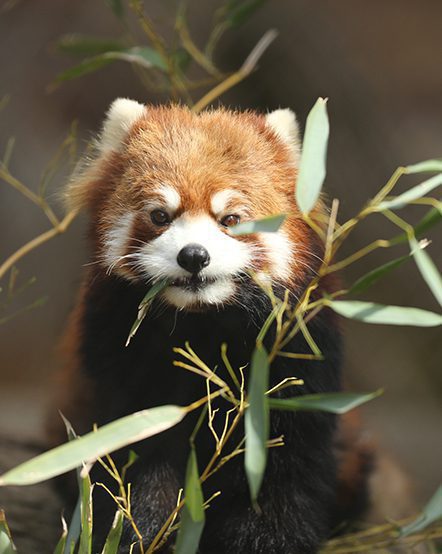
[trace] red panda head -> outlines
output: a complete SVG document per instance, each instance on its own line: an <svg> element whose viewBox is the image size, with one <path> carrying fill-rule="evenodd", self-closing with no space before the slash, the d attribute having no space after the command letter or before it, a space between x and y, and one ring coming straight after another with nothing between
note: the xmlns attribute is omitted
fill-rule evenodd
<svg viewBox="0 0 442 554"><path fill-rule="evenodd" d="M273 283L294 288L311 264L314 238L298 212L294 197L299 151L299 138L295 115L289 110L278 110L265 116L251 112L238 112L217 108L197 114L182 106L159 107L145 106L127 99L117 99L109 109L97 147L97 156L70 186L69 196L74 205L88 207L91 215L96 259L106 270L128 280L150 284L166 277L171 283L161 294L168 303L179 308L193 308L241 301L241 288L252 271ZM281 213L289 214L279 232L233 236L228 229L234 224Z"/></svg>

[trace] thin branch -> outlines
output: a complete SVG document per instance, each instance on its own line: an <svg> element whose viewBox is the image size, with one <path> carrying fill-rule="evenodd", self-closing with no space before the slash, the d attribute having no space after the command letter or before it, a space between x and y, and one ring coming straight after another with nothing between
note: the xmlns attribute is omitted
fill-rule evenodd
<svg viewBox="0 0 442 554"><path fill-rule="evenodd" d="M249 76L255 68L260 58L268 47L278 34L276 30L268 30L256 45L239 70L231 75L226 79L216 86L205 95L193 106L192 111L197 113L204 109L208 105L227 91Z"/></svg>

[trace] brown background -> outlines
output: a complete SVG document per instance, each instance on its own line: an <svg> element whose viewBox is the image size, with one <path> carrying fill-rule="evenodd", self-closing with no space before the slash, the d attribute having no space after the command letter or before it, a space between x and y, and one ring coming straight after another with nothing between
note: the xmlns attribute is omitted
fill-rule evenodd
<svg viewBox="0 0 442 554"><path fill-rule="evenodd" d="M217 60L226 71L237 68L261 35L271 26L277 28L281 34L260 62L259 71L221 99L226 105L264 110L287 106L296 110L302 123L318 95L329 97L331 133L327 192L340 200L340 219L348 218L384 184L396 166L441 156L442 75L441 50L442 1L436 0L407 1L327 0L321 1L269 1L244 27L225 36ZM6 11L7 2L0 3L0 94L9 93L12 101L0 115L0 154L10 136L17 138L10 170L30 187L36 189L42 171L66 133L72 120L77 118L83 143L98 129L106 107L116 96L125 96L149 103L165 100L145 92L128 66L121 62L48 93L47 84L72 62L54 51L54 43L63 33L74 32L110 37L119 36L119 25L101 0L32 0L18 2ZM397 328L345 323L348 380L354 390L385 388L384 396L364 409L369 432L394 453L415 481L418 502L425 500L438 485L442 455L441 424L441 334L440 329ZM22 281L34 275L38 281L13 304L14 310L42 296L49 297L45 306L17 317L0 328L0 432L39 440L53 372L57 366L56 346L75 296L86 254L83 238L84 221L78 220L67 233L35 251L19 264ZM0 183L0 261L49 226L41 212L8 186ZM418 306L437 311L438 307L411 261L367 294L367 298L386 303ZM379 217L365 223L347 244L347 253L377 238L390 237L397 231ZM220 2L190 2L191 26L197 42L204 39L211 15ZM353 266L344 276L349 283L371 268L406 251L400 248L393 252L379 252ZM173 2L147 2L149 14L161 23L172 10ZM442 256L440 227L428 236L435 240L428 250L441 268ZM62 170L50 192L55 203L65 178ZM402 213L416 222L423 212L418 208ZM400 188L417 181L404 179Z"/></svg>

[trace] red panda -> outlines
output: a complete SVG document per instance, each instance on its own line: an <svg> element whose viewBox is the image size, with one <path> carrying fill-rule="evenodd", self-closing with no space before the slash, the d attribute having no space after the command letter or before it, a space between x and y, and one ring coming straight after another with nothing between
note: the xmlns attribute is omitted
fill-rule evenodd
<svg viewBox="0 0 442 554"><path fill-rule="evenodd" d="M64 395L58 405L80 433L135 411L163 404L186 405L206 395L204 380L173 365L173 347L189 342L206 364L223 374L219 345L226 342L232 366L247 366L254 348L257 334L272 308L268 297L251 276L251 272L270 283L277 296L288 290L294 302L314 277L321 262L322 244L297 210L294 194L300 150L299 127L291 110L278 110L267 115L218 108L196 114L184 106L145 106L131 100L117 99L109 108L95 155L73 179L68 191L69 202L76 208L85 208L89 214L90 260L67 336L69 363L64 373ZM336 449L337 423L332 414L271 412L271 437L284 436L285 447L271 448L257 512L251 506L241 456L234 458L204 484L205 499L218 490L222 493L208 509L199 551L203 554L240 553L255 554L314 553L336 524L336 513L344 520L365 497L365 477L358 467L353 470L360 481L354 491L340 469L346 465L348 445ZM135 446L139 457L127 476L132 485L132 511L147 547L176 505L178 489L183 486L190 437L197 413L174 428ZM279 391L279 396L340 391L341 339L337 322L331 312L325 309L309 323L310 331L324 356L325 361L276 358L270 372L271 387L293 375L304 380L304 385ZM116 508L108 494L96 487L94 495L96 549L101 547ZM233 236L228 228L239 223L281 213L289 214L278 232ZM140 302L151 284L166 278L169 284L158 296L129 346L124 346ZM200 429L195 447L202 468L214 451L214 440L208 429ZM135 539L131 525L125 524L120 552L126 553ZM296 335L286 350L309 353L309 348L302 336ZM119 452L115 460L125 463L127 452ZM322 291L332 290L333 282L321 283ZM162 551L172 551L173 534ZM346 490L347 498L340 502L337 490ZM217 399L216 407L225 411L225 400ZM272 330L265 340L272 341Z"/></svg>

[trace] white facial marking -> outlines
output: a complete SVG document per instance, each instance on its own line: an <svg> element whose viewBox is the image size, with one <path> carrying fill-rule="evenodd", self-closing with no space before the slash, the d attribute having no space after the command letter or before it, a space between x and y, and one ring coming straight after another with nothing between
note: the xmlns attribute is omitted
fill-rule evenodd
<svg viewBox="0 0 442 554"><path fill-rule="evenodd" d="M125 255L127 242L129 238L135 217L135 213L127 212L127 213L119 217L116 222L108 232L106 233L104 243L104 259L108 268L109 273L116 264L120 261L121 257Z"/></svg>
<svg viewBox="0 0 442 554"><path fill-rule="evenodd" d="M212 283L208 283L195 292L190 291L178 286L169 286L162 295L170 302L179 307L183 307L193 304L216 304L225 300L234 293L235 285L232 280L232 276L252 266L253 252L247 244L231 237L222 231L216 223L208 215L194 216L182 215L174 221L166 231L160 236L141 248L139 252L139 265L143 267L144 273L150 278L158 279L165 278L174 279L190 277L190 273L180 266L177 261L178 254L182 248L189 244L196 243L207 249L210 257L210 264L199 273L202 278L217 279Z"/></svg>
<svg viewBox="0 0 442 554"><path fill-rule="evenodd" d="M166 208L172 213L176 212L179 207L181 202L181 198L179 194L176 189L169 185L165 184L158 188L156 192L160 194L163 198L165 203Z"/></svg>
<svg viewBox="0 0 442 554"><path fill-rule="evenodd" d="M212 212L216 215L223 213L226 209L230 201L235 198L239 196L238 192L231 189L225 189L218 192L213 195L211 201L211 206Z"/></svg>
<svg viewBox="0 0 442 554"><path fill-rule="evenodd" d="M272 276L283 281L289 280L291 274L290 265L293 253L290 241L284 231L280 230L278 232L270 233L259 233L260 239L264 245L271 267L271 272Z"/></svg>
<svg viewBox="0 0 442 554"><path fill-rule="evenodd" d="M235 286L231 280L225 279L220 279L213 283L206 286L196 293L184 289L176 286L170 286L164 291L163 296L168 302L178 307L185 307L197 304L207 304L216 305L226 300L234 294Z"/></svg>
<svg viewBox="0 0 442 554"><path fill-rule="evenodd" d="M175 278L191 276L188 272L177 264L177 256L180 250L185 246L192 243L196 243L205 247L209 253L211 263L201 272L202 276L216 278L230 276L250 265L252 254L248 245L227 235L219 229L217 224L208 216L201 216L191 217L183 215L174 221L166 231L160 236L141 248L140 255L140 260L144 264L146 273L151 277L160 278L166 277Z"/></svg>

